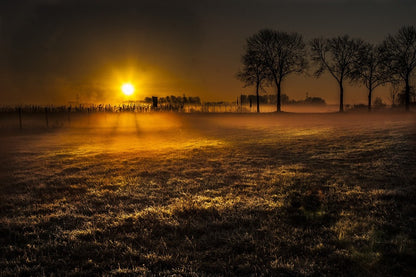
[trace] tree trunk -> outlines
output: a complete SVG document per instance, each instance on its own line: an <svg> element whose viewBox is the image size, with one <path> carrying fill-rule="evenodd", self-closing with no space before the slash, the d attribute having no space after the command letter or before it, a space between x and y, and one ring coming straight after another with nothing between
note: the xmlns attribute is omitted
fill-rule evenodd
<svg viewBox="0 0 416 277"><path fill-rule="evenodd" d="M342 82L343 81L339 82L340 90L340 101L339 112L344 112L343 97L344 91Z"/></svg>
<svg viewBox="0 0 416 277"><path fill-rule="evenodd" d="M369 90L368 99L368 111L371 111L372 107L372 100L371 102L372 98L372 89L370 86Z"/></svg>
<svg viewBox="0 0 416 277"><path fill-rule="evenodd" d="M409 111L410 107L410 89L409 78L408 76L405 80L405 85L406 83L405 90L405 107L406 111Z"/></svg>
<svg viewBox="0 0 416 277"><path fill-rule="evenodd" d="M277 88L277 112L281 112L281 82L276 82Z"/></svg>
<svg viewBox="0 0 416 277"><path fill-rule="evenodd" d="M259 82L257 82L256 85L256 99L257 109L257 113L260 113L259 104L260 99L259 98Z"/></svg>

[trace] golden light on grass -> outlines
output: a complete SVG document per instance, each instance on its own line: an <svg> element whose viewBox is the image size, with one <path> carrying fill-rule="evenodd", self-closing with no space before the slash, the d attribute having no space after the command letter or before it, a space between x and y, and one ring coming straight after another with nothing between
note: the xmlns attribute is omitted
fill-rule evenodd
<svg viewBox="0 0 416 277"><path fill-rule="evenodd" d="M404 119L402 114L385 114L370 118L362 124L355 123L362 115L349 115L350 119L333 114L316 116L295 114L288 116L264 115L261 121L244 115L227 115L164 113L95 113L72 115L71 128L60 128L53 132L25 131L25 136L0 136L2 158L6 161L0 171L13 174L2 186L0 209L5 210L0 217L4 257L0 267L0 273L25 272L29 275L39 275L39 265L48 265L47 270L61 275L78 267L87 275L125 273L139 276L161 271L166 275L178 272L177 265L186 261L193 262L180 270L184 275L217 273L235 275L253 275L258 272L311 273L318 275L345 273L351 275L362 270L376 270L382 277L397 267L403 273L411 272L414 243L411 221L399 218L412 218L414 199L410 186L415 158L408 152L413 142L414 117ZM224 255L230 255L226 262L214 263L205 260L206 256L220 261ZM133 79L126 79L137 86L135 93L140 93L144 85ZM95 259L73 260L81 252L86 257L99 257ZM51 253L62 261L63 266L51 262ZM122 81L111 83L120 92ZM388 173L387 169L395 170L394 176ZM56 114L56 120L67 120ZM133 259L140 259L139 267Z"/></svg>
<svg viewBox="0 0 416 277"><path fill-rule="evenodd" d="M127 96L129 96L133 94L135 90L134 86L130 83L124 83L121 87L122 92Z"/></svg>

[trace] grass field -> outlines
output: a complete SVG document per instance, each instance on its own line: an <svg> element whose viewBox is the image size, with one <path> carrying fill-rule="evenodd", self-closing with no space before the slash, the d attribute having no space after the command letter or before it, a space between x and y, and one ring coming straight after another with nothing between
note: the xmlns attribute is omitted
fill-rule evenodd
<svg viewBox="0 0 416 277"><path fill-rule="evenodd" d="M0 275L166 275L203 276L207 275L362 276L416 276L416 189L416 114L263 114L259 115L219 114L126 114L99 114L72 120L71 127L3 129L0 136L1 189L0 208Z"/></svg>

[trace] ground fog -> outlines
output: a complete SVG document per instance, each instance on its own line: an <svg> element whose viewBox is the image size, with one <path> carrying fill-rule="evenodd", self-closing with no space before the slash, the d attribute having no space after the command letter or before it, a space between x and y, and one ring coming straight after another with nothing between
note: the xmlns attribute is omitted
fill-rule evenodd
<svg viewBox="0 0 416 277"><path fill-rule="evenodd" d="M0 137L0 275L115 275L130 274L203 276L208 275L278 275L299 276L324 275L343 276L415 275L416 193L416 118L415 113L253 114L98 113L71 117L70 124L63 125L51 118L49 129L35 120L27 122L21 130L14 127L2 127Z"/></svg>

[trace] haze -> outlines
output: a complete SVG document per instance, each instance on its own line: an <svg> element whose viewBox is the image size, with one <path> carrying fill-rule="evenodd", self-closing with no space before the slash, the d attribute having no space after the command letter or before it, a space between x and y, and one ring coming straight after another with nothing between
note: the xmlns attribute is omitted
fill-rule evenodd
<svg viewBox="0 0 416 277"><path fill-rule="evenodd" d="M133 82L136 88L135 98L142 99L147 96L183 95L198 96L205 100L234 100L242 93L253 93L253 88L243 88L241 83L234 77L240 65L240 58L245 39L262 28L272 28L285 31L298 31L308 40L317 36L332 36L346 34L376 43L402 26L415 24L416 4L411 1L305 1L170 1L94 1L37 0L33 1L3 1L0 5L0 104L65 104L79 97L81 102L114 102L123 100L119 85L125 82ZM306 93L325 98L328 103L336 103L338 99L336 82L327 76L317 79L308 76L291 77L285 84L285 93L295 99L304 98ZM365 88L346 86L345 103L366 103ZM388 103L388 87L375 90L375 96L380 96Z"/></svg>

